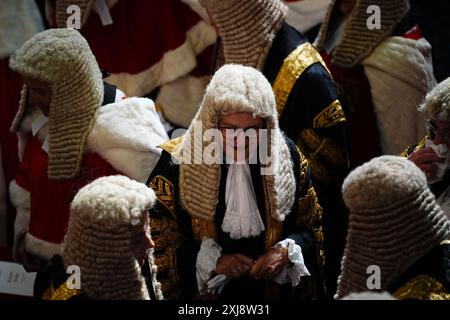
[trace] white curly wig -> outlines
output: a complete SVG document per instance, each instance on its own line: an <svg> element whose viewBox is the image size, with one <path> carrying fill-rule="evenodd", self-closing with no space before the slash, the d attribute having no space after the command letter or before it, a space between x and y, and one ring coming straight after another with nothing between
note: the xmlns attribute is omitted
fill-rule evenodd
<svg viewBox="0 0 450 320"><path fill-rule="evenodd" d="M426 96L423 103L419 108L420 112L424 113L427 119L432 119L438 121L450 121L450 77L435 86Z"/></svg>
<svg viewBox="0 0 450 320"><path fill-rule="evenodd" d="M156 201L156 197L152 189L143 184L124 176L116 175L97 179L79 190L72 203L68 229L63 244L63 260L66 265L76 265L80 267L81 273L81 289L90 299L149 299L149 294L144 279L141 274L141 269L132 249L132 229L145 221L146 210L151 208ZM160 296L160 286L154 278L157 297Z"/></svg>

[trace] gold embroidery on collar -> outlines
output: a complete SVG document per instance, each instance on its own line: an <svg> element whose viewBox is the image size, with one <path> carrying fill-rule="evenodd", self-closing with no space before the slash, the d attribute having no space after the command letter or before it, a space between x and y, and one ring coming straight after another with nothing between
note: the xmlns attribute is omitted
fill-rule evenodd
<svg viewBox="0 0 450 320"><path fill-rule="evenodd" d="M170 154L175 157L178 155L179 149L184 138L184 135L179 137L168 141L158 146Z"/></svg>

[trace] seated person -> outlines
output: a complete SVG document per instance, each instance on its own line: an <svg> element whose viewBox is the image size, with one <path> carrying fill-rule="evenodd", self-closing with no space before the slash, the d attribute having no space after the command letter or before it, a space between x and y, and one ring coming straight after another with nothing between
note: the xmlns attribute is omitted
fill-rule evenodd
<svg viewBox="0 0 450 320"><path fill-rule="evenodd" d="M343 195L345 203L350 210L348 236L335 298L340 299L346 295L370 290L387 291L399 299L450 299L450 221L441 210L427 184L425 174L410 161L402 157L392 156L381 156L370 161L352 171L345 180L343 186Z"/></svg>
<svg viewBox="0 0 450 320"><path fill-rule="evenodd" d="M156 200L154 192L144 184L132 180L124 176L116 175L98 179L79 190L72 203L68 230L63 243L63 251L62 256L56 255L52 258L52 263L38 274L35 284L35 296L48 300L87 299L129 299L136 300L151 298L141 271L141 267L149 254L151 259L152 251L147 250L155 245L150 237L148 211L154 204ZM66 273L70 266L78 266L80 279L76 289L76 283L69 278L70 274ZM162 298L159 292L155 292L157 298ZM158 288L158 284L154 283L153 287Z"/></svg>
<svg viewBox="0 0 450 320"><path fill-rule="evenodd" d="M286 297L293 292L292 287L305 287L306 278L300 281L301 276L314 275L308 280L318 280L315 235L321 232L321 209L311 183L308 162L295 145L279 129L274 95L269 83L261 73L255 69L239 65L225 65L216 72L207 88L198 112L186 135L161 145L164 150L158 163L148 179L148 183L155 191L159 201L151 211L152 238L155 242L155 257L164 296L169 299L216 298L253 299ZM303 297L311 298L314 285L310 285L311 291Z"/></svg>

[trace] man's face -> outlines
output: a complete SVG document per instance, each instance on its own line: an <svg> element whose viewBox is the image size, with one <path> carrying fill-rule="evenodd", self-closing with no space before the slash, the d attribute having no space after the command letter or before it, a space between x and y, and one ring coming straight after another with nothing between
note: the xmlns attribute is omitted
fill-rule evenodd
<svg viewBox="0 0 450 320"><path fill-rule="evenodd" d="M344 15L346 15L350 14L353 9L355 5L357 0L342 0L340 6L341 13Z"/></svg>
<svg viewBox="0 0 450 320"><path fill-rule="evenodd" d="M222 116L219 122L219 129L221 130L222 144L223 149L228 158L234 159L236 161L242 161L248 158L251 153L256 150L259 142L258 134L260 129L264 128L264 120L259 116L254 117L252 114L239 112L240 113L234 113Z"/></svg>
<svg viewBox="0 0 450 320"><path fill-rule="evenodd" d="M429 137L433 142L436 145L442 144L446 144L449 149L450 147L450 122L444 121L440 121L428 120L427 125L427 129Z"/></svg>
<svg viewBox="0 0 450 320"><path fill-rule="evenodd" d="M154 247L155 245L150 235L149 218L146 211L144 214L144 220L142 224L132 228L132 234L131 247L136 258L141 266L143 265L146 255L148 249Z"/></svg>
<svg viewBox="0 0 450 320"><path fill-rule="evenodd" d="M28 105L31 107L40 109L44 115L48 117L49 114L50 104L52 93L50 85L46 83L32 78L24 77L24 82L28 89Z"/></svg>

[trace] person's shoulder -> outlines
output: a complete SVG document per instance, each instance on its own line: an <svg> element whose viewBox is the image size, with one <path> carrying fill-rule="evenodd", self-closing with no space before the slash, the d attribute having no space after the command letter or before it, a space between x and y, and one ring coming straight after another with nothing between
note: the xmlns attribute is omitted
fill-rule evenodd
<svg viewBox="0 0 450 320"><path fill-rule="evenodd" d="M283 22L280 28L276 33L275 37L272 43L270 52L269 53L266 64L270 65L277 64L280 59L281 62L302 44L309 43L307 38L287 23Z"/></svg>
<svg viewBox="0 0 450 320"><path fill-rule="evenodd" d="M171 182L172 184L177 182L179 173L178 151L181 146L183 140L183 136L181 136L158 145L158 148L162 149L161 155L155 167L151 173L147 181L147 185L154 184L154 180L162 179Z"/></svg>
<svg viewBox="0 0 450 320"><path fill-rule="evenodd" d="M293 61L298 61L298 63L291 63L282 65L286 68L289 68L290 73L298 75L298 79L303 79L303 81L318 83L323 83L324 78L328 82L333 85L331 74L327 66L319 52L316 49L308 40L308 39L292 27L285 23L280 31L282 33L276 36L280 37L279 43L283 42L282 48L286 51L282 54L286 56L285 62L290 60Z"/></svg>

